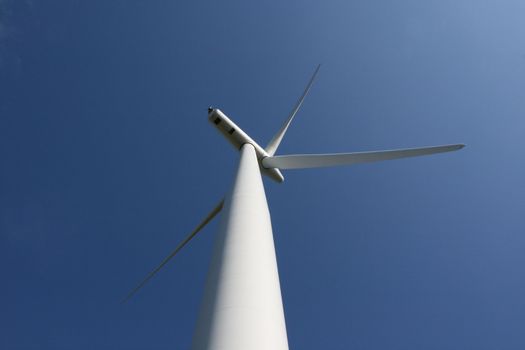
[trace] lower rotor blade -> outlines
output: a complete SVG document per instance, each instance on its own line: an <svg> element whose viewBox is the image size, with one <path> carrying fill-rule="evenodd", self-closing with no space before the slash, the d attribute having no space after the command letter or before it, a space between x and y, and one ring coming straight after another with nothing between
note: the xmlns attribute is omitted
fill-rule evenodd
<svg viewBox="0 0 525 350"><path fill-rule="evenodd" d="M178 253L194 236L216 216L222 209L224 204L224 198L220 202L206 217L175 249L161 262L161 264L148 274L142 282L130 292L122 302L123 304L128 300L149 281L152 277Z"/></svg>
<svg viewBox="0 0 525 350"><path fill-rule="evenodd" d="M327 167L381 161L402 158L427 155L458 150L466 146L462 144L455 144L453 145L435 146L429 147L405 149L348 153L324 154L285 155L281 156L266 157L262 161L263 166L266 168L292 169Z"/></svg>

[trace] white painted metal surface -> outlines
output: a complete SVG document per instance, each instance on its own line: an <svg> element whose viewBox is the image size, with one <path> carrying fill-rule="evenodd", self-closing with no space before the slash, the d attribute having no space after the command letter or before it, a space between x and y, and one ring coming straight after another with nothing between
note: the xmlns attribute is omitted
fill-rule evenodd
<svg viewBox="0 0 525 350"><path fill-rule="evenodd" d="M230 194L214 208L190 234L127 296L126 301L133 295L179 252L196 234L223 209L223 215L216 240L201 310L192 344L193 350L288 350L288 345L270 217L261 176L266 175L278 182L285 180L279 169L294 169L343 165L418 156L453 151L463 148L462 144L395 150L350 153L273 156L295 115L301 106L318 72L318 66L305 90L286 121L265 149L260 146L220 110L209 108L208 118L228 141L241 153L238 171Z"/></svg>
<svg viewBox="0 0 525 350"><path fill-rule="evenodd" d="M240 163L231 193L226 199L206 285L204 297L192 345L193 350L287 350L288 345L270 217L263 185L255 150L251 144L245 144L241 149Z"/></svg>
<svg viewBox="0 0 525 350"><path fill-rule="evenodd" d="M208 119L223 136L238 150L245 144L251 144L254 148L258 161L261 162L263 158L270 156L265 150L219 109L209 108L208 110ZM265 168L261 166L260 169L264 175L268 176L273 180L277 182L283 182L284 178L279 170L271 167Z"/></svg>

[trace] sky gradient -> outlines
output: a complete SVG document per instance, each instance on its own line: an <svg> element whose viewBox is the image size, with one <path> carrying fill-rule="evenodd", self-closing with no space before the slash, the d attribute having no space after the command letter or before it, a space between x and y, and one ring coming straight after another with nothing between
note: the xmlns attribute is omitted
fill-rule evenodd
<svg viewBox="0 0 525 350"><path fill-rule="evenodd" d="M254 139L265 146L287 116L318 63L323 63L315 84L280 147L277 154L361 151L465 142L467 147L459 152L341 168L286 171L283 185L264 180L273 223L290 349L525 349L525 322L525 2L520 0L372 1L297 1L275 2L148 1L0 0L0 273L4 279L0 291L0 349L189 349L217 225L214 221L157 276L126 305L118 303L206 215L231 186L239 155L207 121L207 106L218 107Z"/></svg>

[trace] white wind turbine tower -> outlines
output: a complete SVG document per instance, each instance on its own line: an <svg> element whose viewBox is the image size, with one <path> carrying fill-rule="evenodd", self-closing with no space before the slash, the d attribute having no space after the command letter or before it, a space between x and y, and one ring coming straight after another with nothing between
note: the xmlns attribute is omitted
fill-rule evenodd
<svg viewBox="0 0 525 350"><path fill-rule="evenodd" d="M265 175L278 182L282 182L284 178L279 169L296 169L335 166L411 157L458 150L465 146L461 144L394 150L348 153L324 154L274 155L285 133L304 100L319 70L320 64L315 71L306 88L285 123L265 148L261 147L219 109L209 108L208 119L232 145L240 151L240 161L231 191L181 243L125 299L129 299L172 258L208 223L222 210L222 216L207 279L205 292L192 344L193 350L288 350L287 337L270 216L261 175Z"/></svg>

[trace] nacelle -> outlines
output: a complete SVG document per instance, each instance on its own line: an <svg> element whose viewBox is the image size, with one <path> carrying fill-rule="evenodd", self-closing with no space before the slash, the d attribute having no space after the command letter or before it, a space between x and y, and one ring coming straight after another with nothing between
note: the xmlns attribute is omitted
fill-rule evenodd
<svg viewBox="0 0 525 350"><path fill-rule="evenodd" d="M251 144L255 149L261 172L278 182L283 182L284 178L280 171L275 168L264 168L261 160L270 155L250 137L220 110L219 109L209 108L208 111L209 112L208 119L227 140L238 150L246 143Z"/></svg>

